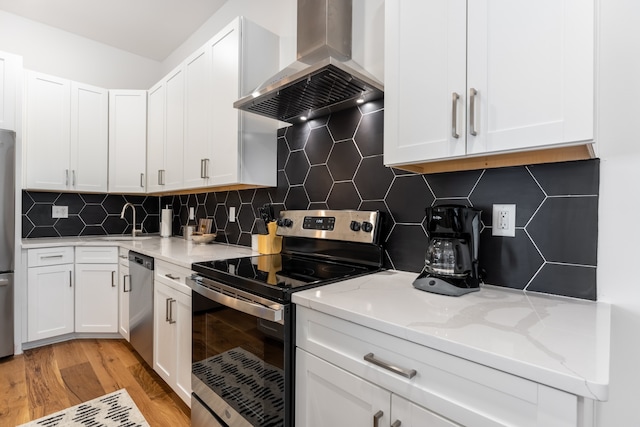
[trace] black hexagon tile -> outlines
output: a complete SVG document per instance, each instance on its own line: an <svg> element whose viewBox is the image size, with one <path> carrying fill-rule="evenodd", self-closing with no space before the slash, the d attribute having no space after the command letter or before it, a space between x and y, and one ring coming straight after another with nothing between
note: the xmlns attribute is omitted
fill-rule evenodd
<svg viewBox="0 0 640 427"><path fill-rule="evenodd" d="M524 230L515 230L515 238L491 236L491 229L487 228L481 234L479 250L479 265L486 272L485 283L519 289L523 289L544 263L542 258Z"/></svg>
<svg viewBox="0 0 640 427"><path fill-rule="evenodd" d="M537 275L533 279L526 289L526 290L591 300L596 300L596 268L592 267L583 267L579 266L554 264L546 263Z"/></svg>
<svg viewBox="0 0 640 427"><path fill-rule="evenodd" d="M599 159L588 160L562 163L558 164L554 163L528 166L528 168L548 196L565 195L597 195L599 191Z"/></svg>
<svg viewBox="0 0 640 427"><path fill-rule="evenodd" d="M351 181L347 181L343 182L334 183L327 200L327 203L330 209L351 209L355 210L359 207L361 200L354 185Z"/></svg>
<svg viewBox="0 0 640 427"><path fill-rule="evenodd" d="M598 197L549 197L543 203L531 220L526 229L547 261L595 266L597 261Z"/></svg>
<svg viewBox="0 0 640 427"><path fill-rule="evenodd" d="M294 210L307 209L309 203L309 199L303 186L294 186L290 187L289 191L285 200L286 209L290 210Z"/></svg>
<svg viewBox="0 0 640 427"><path fill-rule="evenodd" d="M330 152L334 144L334 142L329 132L328 127L324 126L311 131L309 140L304 149L311 165L317 165L326 163Z"/></svg>
<svg viewBox="0 0 640 427"><path fill-rule="evenodd" d="M483 172L482 170L478 171L471 171L453 172L433 174L426 175L426 179L436 198L449 198L458 197L467 198L478 181Z"/></svg>
<svg viewBox="0 0 640 427"><path fill-rule="evenodd" d="M363 157L378 155L383 155L383 111L381 110L363 116L354 137L355 142L359 149Z"/></svg>
<svg viewBox="0 0 640 427"><path fill-rule="evenodd" d="M306 123L299 125L295 126L291 126L287 128L284 136L285 141L286 141L290 151L300 150L304 148L306 143L309 136L310 130L308 123Z"/></svg>
<svg viewBox="0 0 640 427"><path fill-rule="evenodd" d="M61 236L77 236L81 234L85 226L81 219L76 215L71 215L67 218L62 218L57 221L55 225L55 228L60 235Z"/></svg>
<svg viewBox="0 0 640 427"><path fill-rule="evenodd" d="M329 119L328 124L329 130L335 142L353 138L358 125L362 116L362 114L358 108L353 108L351 109L344 110L339 114L333 114Z"/></svg>
<svg viewBox="0 0 640 427"><path fill-rule="evenodd" d="M390 168L384 166L382 156L376 156L363 158L354 178L354 182L362 199L365 200L383 200L394 178L394 175Z"/></svg>
<svg viewBox="0 0 640 427"><path fill-rule="evenodd" d="M482 210L482 221L487 226L492 226L492 204L516 204L516 227L524 227L546 196L525 167L509 167L507 168L486 170L469 197L474 206Z"/></svg>
<svg viewBox="0 0 640 427"><path fill-rule="evenodd" d="M62 193L56 200L54 204L56 206L68 206L68 214L71 215L75 214L76 216L81 211L85 204L83 200L79 194L71 193ZM124 203L119 206L121 210Z"/></svg>
<svg viewBox="0 0 640 427"><path fill-rule="evenodd" d="M335 144L331 152L327 161L327 165L335 182L336 181L352 180L362 158L353 141L354 140L347 140Z"/></svg>
<svg viewBox="0 0 640 427"><path fill-rule="evenodd" d="M333 181L331 176L326 166L324 164L311 167L306 179L305 186L310 202L325 202L332 187Z"/></svg>
<svg viewBox="0 0 640 427"><path fill-rule="evenodd" d="M434 198L425 181L421 175L410 175L406 176L396 176L390 188L386 198L387 205L390 209L396 223L421 223L425 216L425 208L431 206Z"/></svg>
<svg viewBox="0 0 640 427"><path fill-rule="evenodd" d="M392 262L395 269L419 273L424 266L425 254L428 241L427 236L423 228L418 224L405 225L401 224L396 224L393 228L386 242L385 249Z"/></svg>
<svg viewBox="0 0 640 427"><path fill-rule="evenodd" d="M290 154L285 167L285 171L288 181L290 185L298 185L303 184L310 167L309 161L308 161L304 151L297 151Z"/></svg>

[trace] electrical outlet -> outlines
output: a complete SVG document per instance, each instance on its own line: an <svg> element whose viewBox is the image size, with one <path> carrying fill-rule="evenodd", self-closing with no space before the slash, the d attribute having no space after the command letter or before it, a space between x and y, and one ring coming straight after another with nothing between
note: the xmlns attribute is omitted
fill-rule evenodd
<svg viewBox="0 0 640 427"><path fill-rule="evenodd" d="M493 204L492 227L492 236L498 236L515 237L516 206L515 204Z"/></svg>
<svg viewBox="0 0 640 427"><path fill-rule="evenodd" d="M52 206L52 218L68 218L68 206Z"/></svg>
<svg viewBox="0 0 640 427"><path fill-rule="evenodd" d="M236 208L232 206L233 207L229 207L229 222L235 222L236 220Z"/></svg>

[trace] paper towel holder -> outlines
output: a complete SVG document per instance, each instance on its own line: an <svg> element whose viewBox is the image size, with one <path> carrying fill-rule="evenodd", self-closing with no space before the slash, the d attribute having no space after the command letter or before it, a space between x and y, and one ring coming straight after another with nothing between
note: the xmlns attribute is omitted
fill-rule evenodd
<svg viewBox="0 0 640 427"><path fill-rule="evenodd" d="M167 205L166 209L162 209L161 217L160 230L160 237L172 237L172 228L173 216L172 209Z"/></svg>

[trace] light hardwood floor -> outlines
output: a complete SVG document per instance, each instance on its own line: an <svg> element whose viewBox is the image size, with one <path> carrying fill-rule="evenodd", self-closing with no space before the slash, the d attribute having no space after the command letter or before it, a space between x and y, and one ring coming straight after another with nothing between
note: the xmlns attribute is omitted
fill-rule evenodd
<svg viewBox="0 0 640 427"><path fill-rule="evenodd" d="M78 339L25 351L23 355L0 359L0 427L12 427L120 389L125 388L152 427L186 427L190 425L190 410L153 370L148 367L125 340Z"/></svg>

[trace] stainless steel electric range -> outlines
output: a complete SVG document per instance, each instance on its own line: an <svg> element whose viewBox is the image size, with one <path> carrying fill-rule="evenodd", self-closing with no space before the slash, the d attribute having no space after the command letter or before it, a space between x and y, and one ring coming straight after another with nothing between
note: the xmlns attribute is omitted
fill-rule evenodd
<svg viewBox="0 0 640 427"><path fill-rule="evenodd" d="M383 250L381 243L381 213L377 211L298 210L281 212L277 222L277 235L282 236L282 253L196 263L191 266L196 273L187 281L193 290L192 335L192 426L287 426L294 426L294 395L295 307L290 300L293 292L376 272L382 270Z"/></svg>

